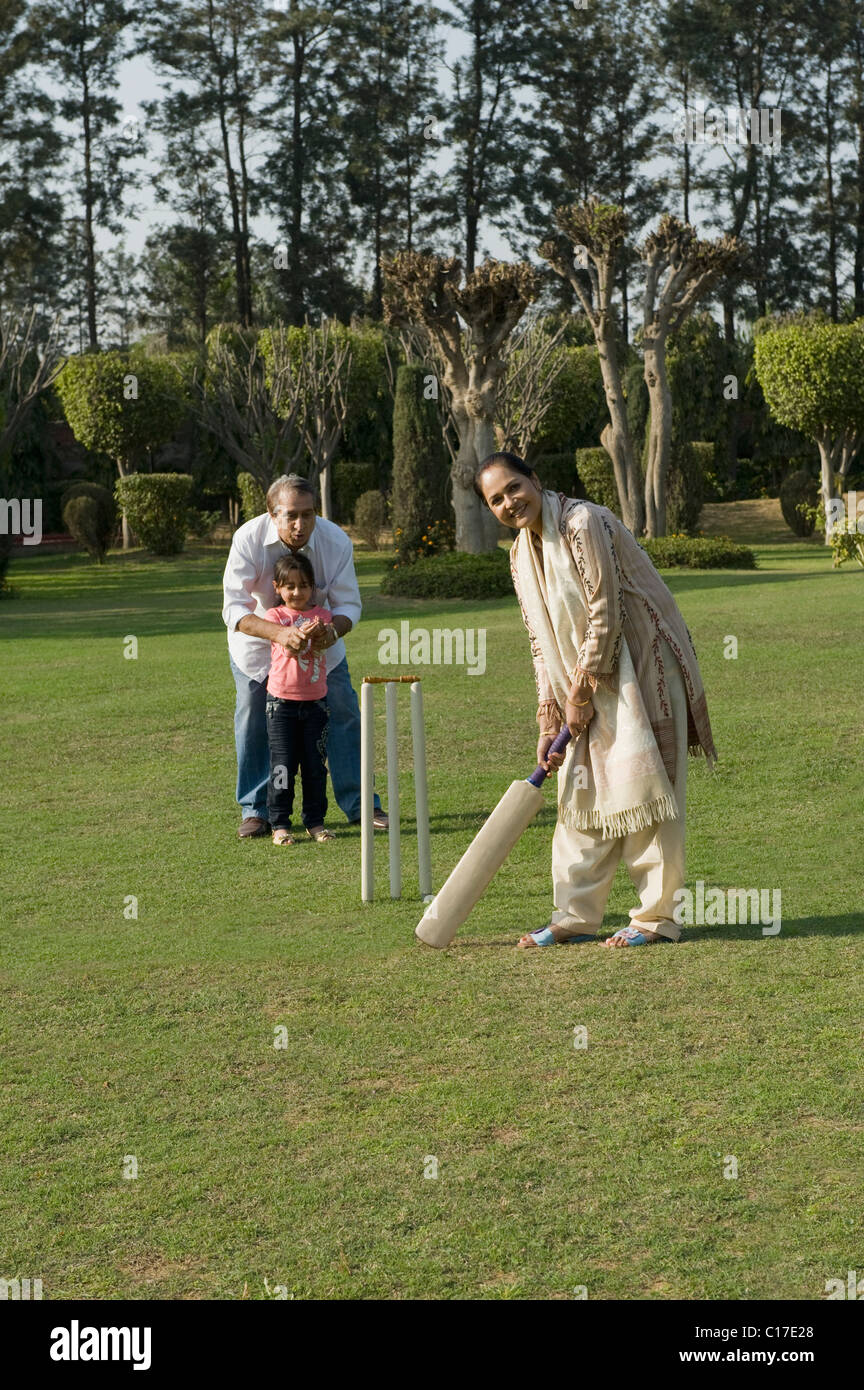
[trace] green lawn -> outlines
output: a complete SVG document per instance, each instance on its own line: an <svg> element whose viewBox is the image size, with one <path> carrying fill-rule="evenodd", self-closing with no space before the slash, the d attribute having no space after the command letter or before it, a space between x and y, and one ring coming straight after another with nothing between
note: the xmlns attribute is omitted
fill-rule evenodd
<svg viewBox="0 0 864 1390"><path fill-rule="evenodd" d="M174 562L115 556L101 571L79 557L28 556L10 568L19 596L0 605L3 784L0 1277L42 1277L45 1298L264 1298L277 1284L297 1298L571 1298L584 1285L590 1299L820 1299L826 1280L864 1269L861 1188L864 973L862 818L863 573L848 566L835 573L820 546L786 541L760 547L756 573L674 573L669 577L698 649L721 760L714 773L690 760L688 882L782 889L783 932L764 939L758 926L693 927L678 947L609 952L593 946L518 953L514 941L549 915L553 795L447 953L424 950L412 937L419 915L411 776L403 775L404 900L359 903L359 833L333 814L336 843L283 850L234 838L232 688L219 610L222 552L201 547ZM385 556L359 556L366 617L349 644L354 679L377 668L377 630L407 615L415 624L487 628L486 676L440 666L425 673L434 881L439 886L511 779L531 771L536 727L528 646L515 599L476 604L384 600L376 595ZM607 927L622 925L634 897L622 871L611 897ZM386 894L386 836L378 837L378 892ZM573 1049L574 1026L588 1027L588 1050ZM138 660L123 659L125 636L139 638ZM738 637L738 660L723 659L726 636ZM410 755L406 701L402 706L404 763ZM738 1159L738 1179L723 1178L726 1155ZM123 1178L124 1157L137 1158L138 1178ZM129 895L139 901L138 920L123 917Z"/></svg>

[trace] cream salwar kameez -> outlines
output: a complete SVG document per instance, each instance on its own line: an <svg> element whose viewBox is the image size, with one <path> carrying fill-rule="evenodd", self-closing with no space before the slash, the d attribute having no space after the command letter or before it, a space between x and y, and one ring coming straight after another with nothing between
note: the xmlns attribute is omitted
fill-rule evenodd
<svg viewBox="0 0 864 1390"><path fill-rule="evenodd" d="M542 730L561 725L570 684L576 672L592 687L595 715L585 732L571 744L559 775L559 816L553 842L553 925L573 925L576 933L599 930L617 865L624 861L641 901L630 913L632 924L676 941L681 931L673 919L676 890L684 885L687 753L716 757L699 668L690 635L669 589L629 531L607 509L546 491L543 495L542 540L520 532L511 552L511 570L531 645Z"/></svg>

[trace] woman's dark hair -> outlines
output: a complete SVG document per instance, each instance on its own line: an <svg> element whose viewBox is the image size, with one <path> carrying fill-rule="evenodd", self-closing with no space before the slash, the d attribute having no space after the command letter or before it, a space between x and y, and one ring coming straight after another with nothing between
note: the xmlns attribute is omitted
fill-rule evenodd
<svg viewBox="0 0 864 1390"><path fill-rule="evenodd" d="M295 571L299 571L314 590L315 586L314 570L308 557L299 553L282 555L276 561L273 575L274 585L279 586L285 584L290 574Z"/></svg>
<svg viewBox="0 0 864 1390"><path fill-rule="evenodd" d="M485 502L485 498L480 485L480 478L486 469L494 465L504 465L525 476L530 478L534 471L523 459L512 453L502 451L494 453L482 461L474 472L473 487L476 494Z"/></svg>

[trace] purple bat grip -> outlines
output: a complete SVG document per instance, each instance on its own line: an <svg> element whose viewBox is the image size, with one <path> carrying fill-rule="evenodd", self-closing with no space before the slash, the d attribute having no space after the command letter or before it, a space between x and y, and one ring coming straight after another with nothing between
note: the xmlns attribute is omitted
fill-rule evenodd
<svg viewBox="0 0 864 1390"><path fill-rule="evenodd" d="M566 723L553 741L548 751L547 756L561 752L565 749L571 738L571 733ZM539 763L535 770L526 780L531 784L537 787L542 787L543 783L549 774Z"/></svg>

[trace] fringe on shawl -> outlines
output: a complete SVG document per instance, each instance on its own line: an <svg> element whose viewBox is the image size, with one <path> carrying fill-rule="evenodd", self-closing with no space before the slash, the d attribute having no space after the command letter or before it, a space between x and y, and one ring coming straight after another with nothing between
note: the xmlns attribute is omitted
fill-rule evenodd
<svg viewBox="0 0 864 1390"><path fill-rule="evenodd" d="M548 728L550 724L557 724L559 728L563 725L563 716L555 700L548 700L540 703L538 707L537 716L537 723L542 727Z"/></svg>
<svg viewBox="0 0 864 1390"><path fill-rule="evenodd" d="M665 794L652 801L618 812L603 817L598 811L581 811L559 805L558 810L559 819L570 829L589 830L601 830L603 839L615 838L645 829L657 821L679 819L677 805L673 796Z"/></svg>
<svg viewBox="0 0 864 1390"><path fill-rule="evenodd" d="M598 688L605 689L615 694L618 689L618 674L617 669L607 673L594 673L589 671L577 664L570 675L571 685L575 682L577 676L595 692Z"/></svg>

